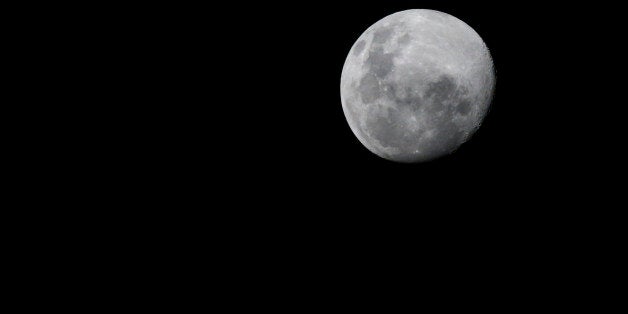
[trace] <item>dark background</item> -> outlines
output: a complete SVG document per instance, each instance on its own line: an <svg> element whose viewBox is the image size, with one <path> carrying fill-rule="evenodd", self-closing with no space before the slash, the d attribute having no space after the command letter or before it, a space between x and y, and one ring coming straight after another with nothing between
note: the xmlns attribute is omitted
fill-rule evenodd
<svg viewBox="0 0 628 314"><path fill-rule="evenodd" d="M298 285L315 283L343 298L353 286L371 287L378 279L418 277L407 284L422 283L424 274L436 275L441 286L453 286L448 277L465 281L464 291L477 291L476 282L493 286L485 295L512 294L505 286L526 283L535 292L546 287L545 298L554 298L558 285L583 283L582 269L591 271L591 278L615 278L616 274L600 275L622 250L623 219L624 165L621 152L624 144L624 34L620 6L600 1L584 4L537 1L493 3L427 1L235 2L224 3L140 2L121 4L27 4L26 17L41 16L40 24L24 19L12 24L11 33L22 41L13 47L27 60L7 57L7 63L18 65L21 76L12 76L12 83L24 81L18 97L26 118L7 137L24 132L31 136L13 151L23 155L24 167L17 167L20 177L18 201L24 210L25 224L12 238L31 235L34 243L49 248L31 269L42 269L41 262L57 261L75 270L83 266L108 277L123 276L116 286L131 279L159 288L168 280L164 270L204 285L215 281L214 273L228 277L219 290L226 294L245 289L261 297L274 282L299 295ZM423 164L400 164L381 159L364 148L351 131L342 112L339 87L342 65L353 43L367 27L391 13L412 8L434 9L454 15L474 28L490 48L497 74L495 98L480 130L453 155ZM62 247L81 257L69 261ZM19 28L32 30L29 36L14 35ZM43 252L34 246L21 244L22 250ZM598 259L601 267L591 267L588 261ZM528 305L526 293L520 302ZM284 299L283 291L273 296Z"/></svg>

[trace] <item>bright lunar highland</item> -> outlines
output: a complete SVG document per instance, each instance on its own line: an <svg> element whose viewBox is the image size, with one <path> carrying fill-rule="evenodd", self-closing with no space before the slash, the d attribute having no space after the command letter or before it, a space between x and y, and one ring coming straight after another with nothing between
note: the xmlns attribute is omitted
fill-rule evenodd
<svg viewBox="0 0 628 314"><path fill-rule="evenodd" d="M408 10L395 13L380 20L366 30L357 40L348 54L341 74L341 98L344 112L350 127L361 143L374 153L389 160L401 162L419 162L431 160L449 154L470 138L480 125L489 108L494 91L495 79L493 63L488 49L482 39L470 26L453 16L433 10Z"/></svg>

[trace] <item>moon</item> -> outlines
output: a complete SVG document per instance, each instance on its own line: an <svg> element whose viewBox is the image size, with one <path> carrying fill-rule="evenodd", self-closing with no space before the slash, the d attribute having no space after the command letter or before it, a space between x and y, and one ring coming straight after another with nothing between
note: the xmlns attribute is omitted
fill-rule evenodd
<svg viewBox="0 0 628 314"><path fill-rule="evenodd" d="M376 22L361 35L352 47L345 61L341 76L341 98L344 114L352 131L361 143L372 152L379 156L392 161L409 163L429 161L451 153L468 140L479 127L487 112L494 94L495 76L493 63L489 50L481 38L471 27L455 17L439 11L420 9L414 9L394 13Z"/></svg>

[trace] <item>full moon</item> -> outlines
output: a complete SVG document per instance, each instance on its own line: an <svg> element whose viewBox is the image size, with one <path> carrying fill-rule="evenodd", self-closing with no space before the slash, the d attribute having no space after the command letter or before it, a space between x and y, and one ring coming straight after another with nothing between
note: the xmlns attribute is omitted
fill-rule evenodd
<svg viewBox="0 0 628 314"><path fill-rule="evenodd" d="M341 77L341 99L344 113L352 131L363 145L378 156L397 162L420 162L432 160L451 153L470 138L479 127L488 110L493 96L495 81L493 62L487 47L481 38L471 27L455 17L438 11L418 9L398 12L381 19L366 30L353 45L345 61Z"/></svg>

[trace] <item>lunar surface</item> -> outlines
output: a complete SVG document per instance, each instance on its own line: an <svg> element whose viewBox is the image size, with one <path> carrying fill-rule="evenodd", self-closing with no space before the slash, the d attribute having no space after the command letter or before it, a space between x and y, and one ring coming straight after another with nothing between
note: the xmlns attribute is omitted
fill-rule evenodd
<svg viewBox="0 0 628 314"><path fill-rule="evenodd" d="M406 10L389 15L368 28L357 40L350 51L343 67L341 79L341 98L344 112L350 127L360 142L372 152L386 159L399 162L420 162L432 160L451 153L471 137L480 125L491 103L495 82L493 63L488 49L478 34L469 26L460 20L448 14L431 10Z"/></svg>

